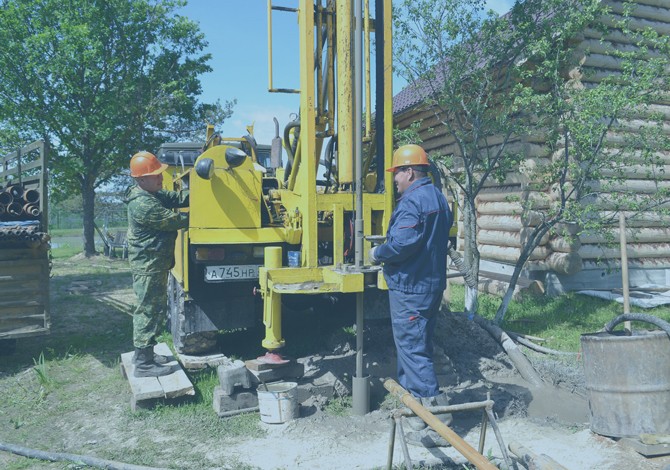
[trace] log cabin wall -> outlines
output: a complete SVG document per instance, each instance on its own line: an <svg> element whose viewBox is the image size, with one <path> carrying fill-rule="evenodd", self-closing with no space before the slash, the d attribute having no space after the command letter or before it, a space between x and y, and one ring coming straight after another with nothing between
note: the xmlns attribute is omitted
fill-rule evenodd
<svg viewBox="0 0 670 470"><path fill-rule="evenodd" d="M543 133L537 133L510 143L527 158L517 172L508 174L502 185L491 180L476 198L479 249L481 254L481 270L510 275L528 231L539 220L540 212L547 207L551 199L549 187L545 191L529 190L530 176L534 167L550 161L554 156ZM524 270L523 276L542 282L548 295L586 288L613 288L621 286L619 246L603 246L608 241L601 233L581 233L578 227L564 226L560 233L570 233L578 237L546 236L534 251ZM670 285L670 220L657 212L649 211L634 220L627 218L627 246L630 286L649 284ZM621 63L608 53L612 48L632 50L631 39L616 31L604 38L596 29L586 29L578 40L575 63L581 65L565 74L585 86L601 81L604 76L621 73ZM409 128L414 122L421 121L419 132L426 152L458 156L458 150L452 137L448 135L430 110L422 108L420 96L406 88L394 98L394 108L401 110L394 115L394 125L401 129ZM658 155L661 165L655 168L656 180L649 179L636 156L632 154L625 172L627 180L618 189L643 194L670 187L670 148ZM632 12L632 29L650 27L663 34L670 34L670 0L638 0ZM649 115L642 112L631 121L623 123L607 137L607 147L614 150L621 142L621 132L634 132L646 123ZM653 104L646 112L661 113L665 118L664 131L670 135L670 93L668 98ZM606 196L596 201L605 213L616 210ZM623 2L607 1L614 14L623 12ZM458 249L462 251L463 234L461 219L459 225ZM523 213L521 201L532 201L532 210ZM479 288L492 292L484 280ZM614 238L619 241L619 230L614 230Z"/></svg>

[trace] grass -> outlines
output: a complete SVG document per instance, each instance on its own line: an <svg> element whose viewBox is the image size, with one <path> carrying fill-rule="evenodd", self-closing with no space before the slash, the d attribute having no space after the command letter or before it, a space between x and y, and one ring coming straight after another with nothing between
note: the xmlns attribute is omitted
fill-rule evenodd
<svg viewBox="0 0 670 470"><path fill-rule="evenodd" d="M153 411L130 412L128 385L119 373L119 355L132 349L132 329L130 312L135 301L126 260L111 260L100 258L73 262L55 257L51 290L52 335L19 341L17 353L0 362L0 395L4 398L0 411L0 440L45 450L55 450L154 466L171 465L188 469L212 468L219 456L208 456L203 449L215 449L238 438L262 437L265 433L256 414L248 414L221 420L212 410L213 388L219 382L214 369L188 372L196 391L195 395L158 404ZM555 298L528 298L511 304L503 327L511 330L547 338L547 347L578 352L580 334L599 330L607 322L623 311L620 304L575 294L568 294ZM286 334L296 355L313 352L328 334L352 337L351 321L346 325L341 324L342 319L328 316L294 313L287 316ZM232 333L228 346L243 357L250 357L234 342L256 348L257 336L241 331ZM339 397L330 401L326 408L328 415L347 416L351 413L351 397ZM480 297L480 311L485 317L492 318L501 300L483 293ZM6 460L0 454L0 467L16 469L33 468L34 461L12 457ZM463 310L464 289L460 286L451 286L452 310ZM670 307L660 307L646 312L670 321ZM88 283L90 291L69 293L67 288L81 281ZM110 293L128 306L106 302L96 295ZM63 468L63 464L42 462L39 468ZM166 333L159 339L170 344L171 337ZM389 397L382 406L396 408ZM247 468L243 462L235 462L235 468ZM651 325L636 324L635 328L651 328Z"/></svg>
<svg viewBox="0 0 670 470"><path fill-rule="evenodd" d="M574 293L568 293L557 297L527 297L520 301L511 301L502 326L504 329L540 337L548 340L544 345L550 348L565 351L579 351L581 334L594 332L603 328L606 323L623 313L623 304ZM492 320L502 299L486 294L479 294L479 315ZM457 285L451 285L451 311L464 311L464 287ZM649 314L670 322L670 306L663 306L650 309L631 308L633 312ZM645 322L633 322L633 329L657 329L652 325ZM623 328L619 325L616 329Z"/></svg>

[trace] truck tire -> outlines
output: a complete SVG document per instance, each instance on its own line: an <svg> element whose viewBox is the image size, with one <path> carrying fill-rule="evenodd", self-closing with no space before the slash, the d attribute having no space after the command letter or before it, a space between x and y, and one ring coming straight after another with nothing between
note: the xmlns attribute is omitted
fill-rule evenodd
<svg viewBox="0 0 670 470"><path fill-rule="evenodd" d="M198 307L192 302L184 300L186 296L180 283L170 273L168 281L168 322L169 328L172 334L173 342L176 351L181 354L201 354L210 351L216 346L218 334L218 331L189 331L188 326L188 318L193 315L190 310Z"/></svg>

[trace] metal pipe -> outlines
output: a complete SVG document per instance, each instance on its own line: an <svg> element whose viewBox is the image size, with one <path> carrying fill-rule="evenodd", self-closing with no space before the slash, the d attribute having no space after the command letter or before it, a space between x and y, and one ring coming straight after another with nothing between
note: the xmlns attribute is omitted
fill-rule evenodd
<svg viewBox="0 0 670 470"><path fill-rule="evenodd" d="M364 327L363 292L356 293L356 374L353 379L352 396L352 403L354 412L358 415L363 415L369 413L369 376L364 375L363 349L364 343Z"/></svg>
<svg viewBox="0 0 670 470"><path fill-rule="evenodd" d="M395 439L396 425L396 418L392 417L390 421L391 421L391 427L389 439L387 465L387 470L392 470L393 464L393 459Z"/></svg>
<svg viewBox="0 0 670 470"><path fill-rule="evenodd" d="M9 215L16 216L20 216L22 212L22 208L20 204L16 202L13 202L7 206L7 212Z"/></svg>
<svg viewBox="0 0 670 470"><path fill-rule="evenodd" d="M485 408L492 408L494 404L494 401L490 400L485 401L441 406L435 406L427 408L432 414L440 414L473 410ZM395 412L394 415L408 417L417 415L412 410L400 409Z"/></svg>
<svg viewBox="0 0 670 470"><path fill-rule="evenodd" d="M365 109L365 138L367 142L369 140L372 132L371 125L371 88L370 51L370 33L369 10L369 0L364 0L364 28L365 70L365 80L366 84L365 89L365 100L366 104Z"/></svg>
<svg viewBox="0 0 670 470"><path fill-rule="evenodd" d="M6 206L7 206L12 203L14 199L11 193L7 190L0 192L0 204Z"/></svg>
<svg viewBox="0 0 670 470"><path fill-rule="evenodd" d="M355 0L355 6L354 15L355 19L354 54L354 148L355 174L355 264L356 268L362 268L364 260L363 245L364 232L363 219L363 194L362 190L363 184L363 179L362 170L363 166L362 145L362 64L362 36L363 32L362 25L362 17L363 13L362 4L362 0Z"/></svg>
<svg viewBox="0 0 670 470"><path fill-rule="evenodd" d="M490 470L497 470L497 467L493 465L481 454L477 451L429 411L425 408L410 394L392 379L388 379L384 382L384 386L387 390L395 395L418 416L422 418L428 425L451 444L454 448L479 469Z"/></svg>
<svg viewBox="0 0 670 470"><path fill-rule="evenodd" d="M34 189L29 189L24 192L23 196L24 200L28 203L34 204L38 202L40 199L40 192Z"/></svg>

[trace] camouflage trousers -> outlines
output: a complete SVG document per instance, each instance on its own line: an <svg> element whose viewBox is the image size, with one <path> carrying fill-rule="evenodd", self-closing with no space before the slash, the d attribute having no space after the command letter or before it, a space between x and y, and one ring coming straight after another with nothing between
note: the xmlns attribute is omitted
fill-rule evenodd
<svg viewBox="0 0 670 470"><path fill-rule="evenodd" d="M166 315L167 297L167 283L168 271L144 274L139 274L133 273L133 288L138 300L138 304L133 315L133 342L135 348L143 348L155 345L157 336L161 333L164 323Z"/></svg>

